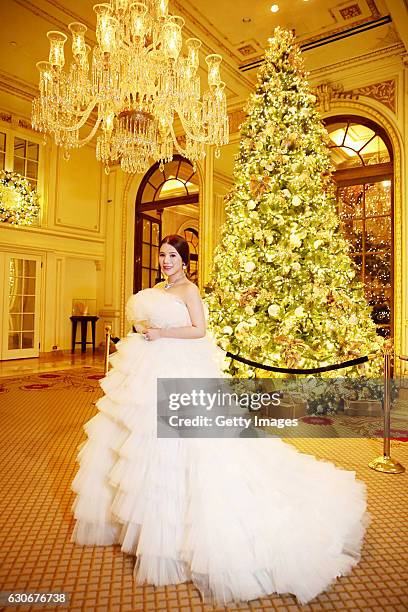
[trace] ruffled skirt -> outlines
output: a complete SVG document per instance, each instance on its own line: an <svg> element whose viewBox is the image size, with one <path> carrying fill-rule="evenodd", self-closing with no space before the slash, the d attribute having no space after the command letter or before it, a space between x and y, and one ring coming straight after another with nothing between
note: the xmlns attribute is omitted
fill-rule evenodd
<svg viewBox="0 0 408 612"><path fill-rule="evenodd" d="M140 335L132 334L119 343L111 361L114 367L100 382L105 395L97 401L98 413L83 426L88 438L78 449L79 469L72 484L76 497L72 508L76 521L71 541L85 545L103 545L120 544L122 551L136 556L134 574L137 584L166 585L193 580L205 601L223 605L233 601L246 601L274 593L293 593L301 604L307 602L329 587L336 578L349 572L358 561L367 519L365 485L356 480L354 472L346 471L302 453L278 439L267 438L201 439L156 438L156 386L158 377L219 377L219 369L214 359L216 350L209 339L185 340L163 339L148 343Z"/></svg>

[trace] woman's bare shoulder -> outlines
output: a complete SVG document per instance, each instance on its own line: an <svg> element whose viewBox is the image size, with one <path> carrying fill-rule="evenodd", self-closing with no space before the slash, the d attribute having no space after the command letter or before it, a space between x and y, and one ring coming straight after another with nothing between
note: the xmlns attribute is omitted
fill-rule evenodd
<svg viewBox="0 0 408 612"><path fill-rule="evenodd" d="M186 297L200 296L200 292L196 284L191 281L187 280L180 288L183 292Z"/></svg>

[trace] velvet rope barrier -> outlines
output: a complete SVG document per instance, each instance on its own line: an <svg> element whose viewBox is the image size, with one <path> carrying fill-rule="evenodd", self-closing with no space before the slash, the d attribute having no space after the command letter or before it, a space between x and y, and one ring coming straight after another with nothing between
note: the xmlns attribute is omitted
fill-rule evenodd
<svg viewBox="0 0 408 612"><path fill-rule="evenodd" d="M226 356L232 359L250 366L268 371L280 373L293 374L313 374L346 368L365 363L369 361L369 357L365 356L346 361L338 364L313 368L284 368L266 365L235 355L227 351Z"/></svg>

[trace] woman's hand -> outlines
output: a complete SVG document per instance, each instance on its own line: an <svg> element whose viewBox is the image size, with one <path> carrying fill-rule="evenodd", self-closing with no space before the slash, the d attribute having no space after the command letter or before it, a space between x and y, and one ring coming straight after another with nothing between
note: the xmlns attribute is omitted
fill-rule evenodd
<svg viewBox="0 0 408 612"><path fill-rule="evenodd" d="M161 338L161 329L157 328L146 328L148 329L144 329L143 334L144 338L149 341L157 340L157 339Z"/></svg>
<svg viewBox="0 0 408 612"><path fill-rule="evenodd" d="M149 326L149 322L146 320L138 320L133 322L133 326L138 333L144 333L144 332Z"/></svg>

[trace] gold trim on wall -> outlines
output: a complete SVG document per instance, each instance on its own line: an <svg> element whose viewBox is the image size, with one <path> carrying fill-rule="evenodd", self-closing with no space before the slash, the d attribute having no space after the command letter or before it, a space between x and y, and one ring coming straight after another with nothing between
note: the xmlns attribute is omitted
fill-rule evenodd
<svg viewBox="0 0 408 612"><path fill-rule="evenodd" d="M126 256L127 228L127 214L128 206L132 204L128 202L130 190L133 182L137 180L137 176L133 175L129 175L127 178L122 200L122 211L121 246L121 258L120 281L120 336L123 337L125 332L125 317L126 295L126 269L127 265ZM133 254L133 249L131 251Z"/></svg>
<svg viewBox="0 0 408 612"><path fill-rule="evenodd" d="M396 79L389 79L346 91L341 83L327 81L320 84L313 89L318 99L318 104L323 112L329 111L334 100L344 99L358 100L360 95L371 98L382 104L394 113L396 113L397 95L397 83Z"/></svg>

